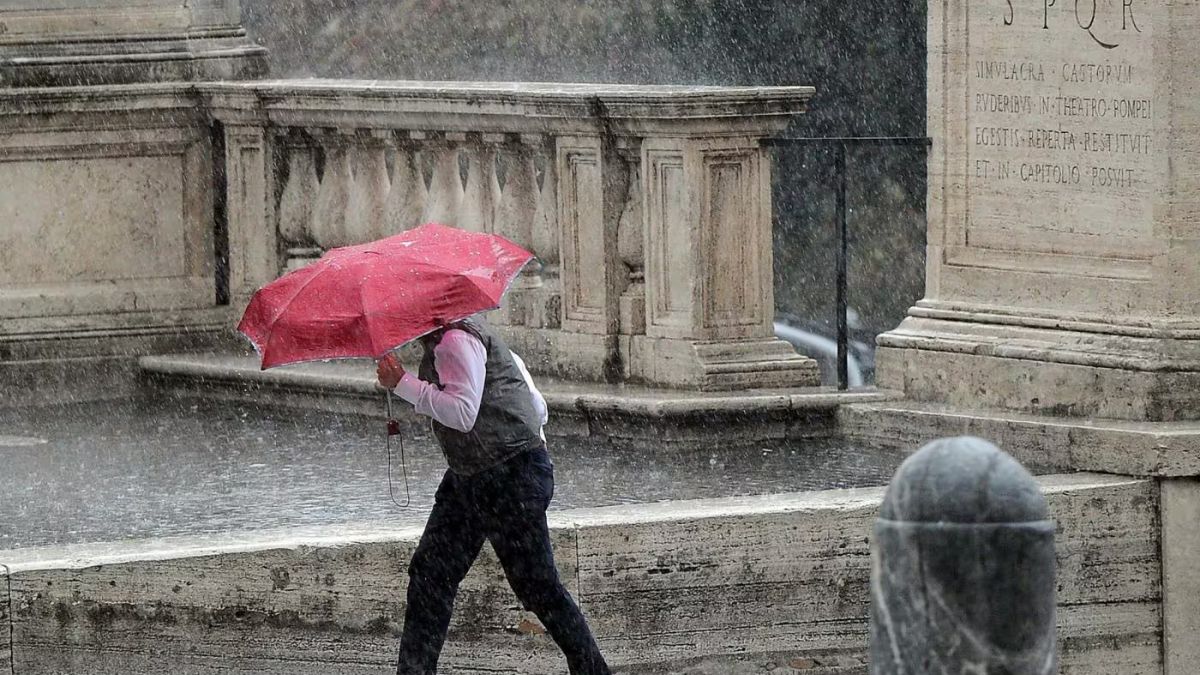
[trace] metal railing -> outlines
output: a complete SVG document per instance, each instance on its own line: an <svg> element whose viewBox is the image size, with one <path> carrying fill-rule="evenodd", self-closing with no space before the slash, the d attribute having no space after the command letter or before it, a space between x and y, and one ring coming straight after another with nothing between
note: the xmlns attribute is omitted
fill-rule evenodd
<svg viewBox="0 0 1200 675"><path fill-rule="evenodd" d="M818 146L835 149L836 209L837 244L835 248L836 282L837 374L839 390L847 390L849 386L848 357L849 330L848 325L848 238L847 203L847 156L849 147L880 146L906 146L929 147L933 144L929 137L900 136L896 137L779 137L764 139L763 144L769 147Z"/></svg>

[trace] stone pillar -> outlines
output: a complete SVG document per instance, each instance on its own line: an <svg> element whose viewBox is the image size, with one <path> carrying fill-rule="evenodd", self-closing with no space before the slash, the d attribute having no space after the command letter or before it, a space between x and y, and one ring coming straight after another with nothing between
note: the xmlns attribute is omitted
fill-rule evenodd
<svg viewBox="0 0 1200 675"><path fill-rule="evenodd" d="M265 49L252 43L241 26L240 0L60 0L52 3L36 0L13 0L0 7L0 86L48 86L252 78L266 73Z"/></svg>
<svg viewBox="0 0 1200 675"><path fill-rule="evenodd" d="M928 124L934 145L929 164L927 294L898 329L880 337L877 376L880 386L903 390L908 398L966 407L1139 421L1200 420L1200 105L1200 71L1195 62L1195 46L1200 37L1200 8L1193 2L1046 3L1021 0L984 4L958 0L932 0L929 5Z"/></svg>
<svg viewBox="0 0 1200 675"><path fill-rule="evenodd" d="M229 279L231 302L239 314L257 289L278 277L280 272L278 232L275 213L275 179L273 167L273 145L265 127L248 125L230 125L225 127L226 206L229 248Z"/></svg>
<svg viewBox="0 0 1200 675"><path fill-rule="evenodd" d="M562 343L559 350L573 355L574 366L583 372L601 373L605 379L616 380L620 377L621 367L616 336L619 324L618 300L623 289L624 273L617 250L618 223L624 202L626 174L608 139L600 135L586 136L559 136L557 144L558 211L561 231L562 289Z"/></svg>
<svg viewBox="0 0 1200 675"><path fill-rule="evenodd" d="M798 356L790 346L773 335L774 306L772 260L771 159L754 134L729 136L727 129L682 130L666 125L643 136L640 161L645 295L645 334L624 337L631 375L652 383L707 389L729 389L815 385L820 381L815 362Z"/></svg>
<svg viewBox="0 0 1200 675"><path fill-rule="evenodd" d="M1011 675L1050 675L1056 672L1055 523L1048 517L1046 501L1033 478L1021 465L987 441L966 437L934 441L903 462L888 488L872 537L870 674L875 675L917 675L925 673L1003 673Z"/></svg>

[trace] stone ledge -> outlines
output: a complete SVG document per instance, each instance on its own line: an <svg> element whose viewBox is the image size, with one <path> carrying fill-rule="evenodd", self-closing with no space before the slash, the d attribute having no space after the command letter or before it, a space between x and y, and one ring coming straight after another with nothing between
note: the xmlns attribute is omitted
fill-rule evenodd
<svg viewBox="0 0 1200 675"><path fill-rule="evenodd" d="M832 388L770 389L733 393L681 391L636 386L580 383L538 377L538 384L551 410L550 435L600 438L620 442L691 444L709 444L724 440L752 445L763 440L831 435L834 411L843 404L891 400L893 395L880 391L840 392ZM183 354L142 357L139 362L145 378L153 385L175 391L249 402L263 402L263 393L275 393L272 404L374 415L383 414L382 392L375 385L374 367L366 360L300 364L261 371L253 354ZM424 424L403 405L393 410L412 424Z"/></svg>
<svg viewBox="0 0 1200 675"><path fill-rule="evenodd" d="M368 544L406 542L417 543L423 527L395 526L386 521L342 522L332 533L328 525L275 528L208 534L0 550L0 564L7 565L11 573L52 569L82 569L135 562L157 562L189 557L251 553L283 549L300 551ZM710 518L732 518L756 515L773 515L830 510L851 513L862 509L875 510L882 502L886 486L626 504L549 511L547 515L551 529L562 529L663 523ZM1041 475L1034 478L1048 497L1069 492L1145 485L1145 479L1090 473Z"/></svg>
<svg viewBox="0 0 1200 675"><path fill-rule="evenodd" d="M1167 327L1119 326L1110 333L1100 333L1095 325L1066 321L1073 329L1050 325L1043 319L1019 322L1010 315L934 312L927 307L917 307L897 329L879 336L876 362L879 385L903 391L910 400L956 405L962 409L982 408L1086 418L1091 417L1155 421L1200 420L1200 342L1187 322L1171 323Z"/></svg>
<svg viewBox="0 0 1200 675"><path fill-rule="evenodd" d="M145 354L162 352L143 352L122 347L123 342L204 335L206 339L200 342L205 350L240 347L245 339L234 337L228 327L232 319L230 307L223 306L212 308L129 312L12 318L5 318L0 329L0 347L5 361L12 361L59 358L100 353L121 354Z"/></svg>
<svg viewBox="0 0 1200 675"><path fill-rule="evenodd" d="M220 349L229 344L227 329L209 313L199 312L192 314L180 312L149 321L150 312L135 318L124 316L87 328L78 325L88 319L65 319L46 323L28 332L16 332L30 327L30 322L13 321L9 332L0 332L0 408L66 403L123 398L136 392L139 370L137 358L143 355L191 349L196 350ZM190 323L170 323L170 317L187 317Z"/></svg>
<svg viewBox="0 0 1200 675"><path fill-rule="evenodd" d="M292 123L304 118L324 124L353 115L407 115L442 116L450 114L508 118L511 131L543 131L548 123L563 124L574 130L593 129L601 119L622 131L641 134L656 129L663 121L715 129L724 127L723 134L735 135L751 128L776 129L785 127L792 116L804 112L816 89L808 86L776 86L742 87L676 85L636 85L567 83L313 79L287 79L244 82L214 82L197 85L197 91L208 98L218 117L244 118L248 103L279 122Z"/></svg>
<svg viewBox="0 0 1200 675"><path fill-rule="evenodd" d="M958 435L975 435L990 440L1033 470L1048 471L1095 471L1137 476L1177 477L1200 475L1200 422L1138 422L1122 420L1051 417L1024 413L987 410L965 410L937 404L896 401L843 406L838 412L838 426L848 437L883 446L915 448L937 438Z"/></svg>
<svg viewBox="0 0 1200 675"><path fill-rule="evenodd" d="M554 409L585 409L606 412L621 412L658 417L687 414L803 410L832 410L843 404L893 400L896 396L888 392L873 390L842 392L830 387L748 390L744 392L695 392L629 385L569 382L538 377L537 383L547 402ZM373 365L365 361L317 362L260 370L256 356L220 354L176 354L142 357L139 362L146 373L192 377L213 381L262 383L326 389L362 395L378 396Z"/></svg>
<svg viewBox="0 0 1200 675"><path fill-rule="evenodd" d="M18 672L148 672L151 667L173 672L286 673L375 672L393 661L406 581L403 569L419 532L378 523L355 523L331 531L284 530L2 552L0 559L12 565L14 657ZM870 527L883 495L883 487L751 497L644 504L551 512L553 539L560 569L618 672L691 672L701 675L749 675L788 662L821 664L806 673L861 672L866 652ZM1159 660L1161 591L1156 522L1159 499L1154 481L1082 474L1038 478L1058 525L1060 640L1064 673L1153 672ZM561 657L528 614L518 609L489 550L465 581L445 660L453 672L537 673L562 672Z"/></svg>

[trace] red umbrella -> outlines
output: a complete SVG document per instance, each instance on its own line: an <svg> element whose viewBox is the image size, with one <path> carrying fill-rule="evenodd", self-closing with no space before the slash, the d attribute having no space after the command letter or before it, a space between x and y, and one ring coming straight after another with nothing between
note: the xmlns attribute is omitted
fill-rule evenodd
<svg viewBox="0 0 1200 675"><path fill-rule="evenodd" d="M515 276L534 255L501 236L469 232L437 224L428 224L370 243L333 249L312 264L287 274L259 289L252 298L237 329L251 340L261 358L263 368L305 361L360 357L381 358L389 351L443 325L498 306L503 294Z"/></svg>
<svg viewBox="0 0 1200 675"><path fill-rule="evenodd" d="M251 340L261 358L261 369L297 362L359 357L382 358L388 351L444 325L496 307L513 278L534 255L500 236L468 232L437 224L427 224L394 236L365 244L332 249L314 263L290 273L259 289L251 300L237 329ZM390 437L399 433L399 424L391 417L391 396L385 393L388 421L388 482L392 501L403 508L392 493ZM407 471L404 484L408 493Z"/></svg>

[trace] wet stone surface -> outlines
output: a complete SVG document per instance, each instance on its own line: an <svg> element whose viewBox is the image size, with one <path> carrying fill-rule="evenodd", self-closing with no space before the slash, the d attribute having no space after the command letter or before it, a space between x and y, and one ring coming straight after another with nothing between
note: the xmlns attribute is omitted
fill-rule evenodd
<svg viewBox="0 0 1200 675"><path fill-rule="evenodd" d="M446 465L430 437L406 437L407 473L413 501L408 509L398 508L389 498L383 420L364 417L256 407L186 398L112 402L0 411L0 437L26 441L0 444L0 550L36 546L379 520L400 525L423 523ZM552 509L786 492L885 484L903 457L853 448L830 441L812 441L746 450L716 447L706 452L636 452L571 440L550 438L557 485ZM393 448L396 498L405 500L398 453Z"/></svg>

